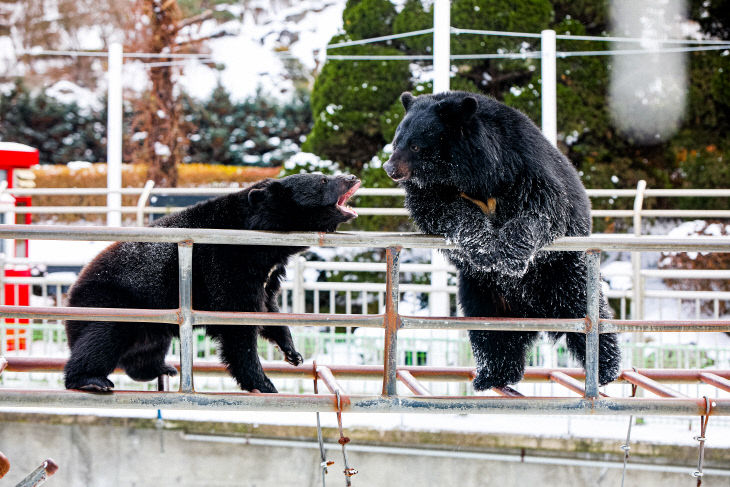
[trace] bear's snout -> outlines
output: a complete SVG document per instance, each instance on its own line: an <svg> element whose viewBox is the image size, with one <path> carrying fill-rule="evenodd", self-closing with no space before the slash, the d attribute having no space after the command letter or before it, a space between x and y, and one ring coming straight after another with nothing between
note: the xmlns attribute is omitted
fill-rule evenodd
<svg viewBox="0 0 730 487"><path fill-rule="evenodd" d="M406 180L411 177L411 171L409 165L403 161L399 159L394 159L392 156L385 164L383 168L386 172L390 178L397 182Z"/></svg>

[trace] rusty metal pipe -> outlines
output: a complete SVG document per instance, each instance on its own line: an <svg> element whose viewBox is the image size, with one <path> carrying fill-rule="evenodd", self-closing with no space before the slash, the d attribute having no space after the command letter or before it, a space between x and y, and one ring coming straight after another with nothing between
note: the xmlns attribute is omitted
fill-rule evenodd
<svg viewBox="0 0 730 487"><path fill-rule="evenodd" d="M625 371L620 375L629 382L655 394L661 397L668 398L684 398L688 397L657 382L652 379L634 371Z"/></svg>
<svg viewBox="0 0 730 487"><path fill-rule="evenodd" d="M727 392L730 392L730 380L724 378L717 375L713 373L707 372L699 372L699 379L703 382L718 388Z"/></svg>
<svg viewBox="0 0 730 487"><path fill-rule="evenodd" d="M15 487L34 487L42 485L49 477L55 474L59 467L53 460L49 458L43 462L43 463L24 479L19 482Z"/></svg>
<svg viewBox="0 0 730 487"><path fill-rule="evenodd" d="M346 394L345 390L339 383L329 368L325 366L318 366L317 371L318 377L323 381L330 392L334 395L338 390L342 395Z"/></svg>
<svg viewBox="0 0 730 487"><path fill-rule="evenodd" d="M426 396L432 395L431 394L428 389L419 382L409 371L401 369L397 369L397 378L401 380L408 389L412 391L415 395Z"/></svg>
<svg viewBox="0 0 730 487"><path fill-rule="evenodd" d="M659 321L649 320L626 320L606 319L601 321L600 333L633 332L730 332L730 320L663 320Z"/></svg>
<svg viewBox="0 0 730 487"><path fill-rule="evenodd" d="M343 411L389 413L490 414L494 413L513 414L587 414L610 415L618 414L635 415L701 416L706 414L704 399L678 398L600 398L594 399L576 398L528 397L519 398L486 396L454 397L426 396L399 397L352 395L341 397ZM31 407L42 403L47 407L164 409L229 410L272 411L337 412L336 397L332 395L304 395L225 393L138 392L123 391L103 394L68 391L36 391L4 389L0 395L0 407ZM730 399L713 399L712 416L730 416Z"/></svg>
<svg viewBox="0 0 730 487"><path fill-rule="evenodd" d="M388 247L386 251L387 268L389 271L386 278L386 297L384 323L385 332L384 335L384 365L382 395L386 396L397 395L397 379L396 375L397 359L397 332L400 325L400 318L398 314L399 292L398 288L399 282L400 247Z"/></svg>
<svg viewBox="0 0 730 487"><path fill-rule="evenodd" d="M10 463L8 458L1 452L0 453L0 479L1 479L6 475L10 468Z"/></svg>
<svg viewBox="0 0 730 487"><path fill-rule="evenodd" d="M241 312L220 312L192 310L194 326L208 324L239 326L330 326L384 328L385 315L348 315ZM179 325L182 319L180 309L142 309L63 307L0 306L0 317L12 319L32 319L127 322L132 323L147 322ZM414 329L464 329L514 331L561 331L585 333L587 321L583 318L563 319L521 318L473 318L469 317L429 318L400 316L401 328ZM648 331L683 332L730 332L730 320L672 321L601 320L600 333Z"/></svg>
<svg viewBox="0 0 730 487"><path fill-rule="evenodd" d="M509 397L516 398L525 397L520 392L509 386L502 387L495 387L491 389L501 396L505 397Z"/></svg>
<svg viewBox="0 0 730 487"><path fill-rule="evenodd" d="M601 255L599 250L588 250L585 255L586 261L586 307L588 327L586 333L585 370L586 370L585 387L585 398L596 398L599 394L599 321L600 299L600 261Z"/></svg>
<svg viewBox="0 0 730 487"><path fill-rule="evenodd" d="M714 370L710 371L683 369L637 369L638 373L657 382L682 383L697 383L703 381L701 375L716 376L724 380L730 380L730 370ZM418 379L428 381L471 381L474 376L474 369L469 367L399 366L398 372L405 371ZM12 372L62 372L66 362L66 358L46 358L9 356L7 371ZM341 379L377 379L383 377L383 365L328 365L327 367L333 374ZM569 377L580 380L585 378L584 370L577 368L564 368L556 369L527 367L522 381L531 383L550 381L552 373L557 371ZM304 367L298 367L279 362L263 362L263 369L269 375L276 377L299 378L303 376L311 379L311 369ZM198 361L193 364L195 373L212 374L227 373L225 366L219 362ZM179 369L179 361L170 361L171 365ZM114 373L123 373L123 369L117 369ZM621 376L617 381L626 381Z"/></svg>

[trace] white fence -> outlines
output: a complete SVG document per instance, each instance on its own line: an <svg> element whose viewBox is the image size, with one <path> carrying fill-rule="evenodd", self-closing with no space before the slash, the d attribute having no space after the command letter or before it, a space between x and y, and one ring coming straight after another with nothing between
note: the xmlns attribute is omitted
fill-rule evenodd
<svg viewBox="0 0 730 487"><path fill-rule="evenodd" d="M647 290L647 279L730 279L730 270L714 271L687 271L647 269L642 263L642 253L631 252L631 290L610 290L608 296L617 300L616 314L622 318L644 319L647 307L644 299L680 300L680 308L685 308L681 303L690 300L695 303L695 318L701 317L702 304L709 301L719 317L720 302L730 299L727 292ZM643 224L646 219L666 218L679 219L695 218L710 219L730 219L730 210L657 210L644 208L646 198L681 198L692 197L715 198L721 197L730 198L730 189L647 189L645 181L640 181L635 189L591 189L587 191L590 198L634 198L632 210L616 209L599 209L591 211L593 218L631 219L633 236L643 235ZM343 294L348 309L358 308L358 301L371 294L381 303L384 290L376 284L348 282L346 286L333 283L312 283L304 281L299 268L290 270L291 283L285 288L295 297L283 299L285 308L297 312L303 312L303 293L314 294L313 302L319 307L321 293ZM431 264L417 264L407 272L423 272L429 276L429 285L406 285L404 291L427 294L431 314L437 316L450 315L455 308L454 301L455 286L448 286L448 273L454 272L435 250L431 256ZM149 198L164 195L189 196L217 196L237 191L231 188L155 188L151 180L142 188L122 188L121 195L139 195L136 205L121 208L122 214L135 215L137 225L144 225L145 217L179 211L180 207L149 207ZM92 214L107 215L110 211L107 206L43 206L15 207L6 205L0 210L6 213L6 222L14 222L16 214L54 215L61 214ZM3 190L12 196L109 195L109 188L15 188ZM385 267L381 264L330 263L315 262L303 264L308 269L373 272ZM402 207L357 207L358 214L363 216L372 215L407 216L407 210ZM403 190L396 188L361 188L357 196L404 196Z"/></svg>

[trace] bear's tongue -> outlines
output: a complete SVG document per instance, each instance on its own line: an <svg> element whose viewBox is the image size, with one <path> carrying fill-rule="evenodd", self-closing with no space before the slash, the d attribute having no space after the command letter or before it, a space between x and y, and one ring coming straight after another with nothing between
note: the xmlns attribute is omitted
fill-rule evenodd
<svg viewBox="0 0 730 487"><path fill-rule="evenodd" d="M350 207L346 205L347 201L354 195L361 185L361 181L357 181L345 194L341 195L336 204L337 206L344 214L356 217L358 216L356 211Z"/></svg>

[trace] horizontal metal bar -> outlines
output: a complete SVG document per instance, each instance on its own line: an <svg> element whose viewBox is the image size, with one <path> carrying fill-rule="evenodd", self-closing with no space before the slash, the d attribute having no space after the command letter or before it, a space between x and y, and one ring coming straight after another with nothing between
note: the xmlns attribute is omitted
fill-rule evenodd
<svg viewBox="0 0 730 487"><path fill-rule="evenodd" d="M7 205L5 211L21 214L104 214L108 212L108 208L104 206L17 206ZM647 217L684 218L730 218L730 210L639 210L639 215ZM409 211L404 208L372 207L355 207L360 216L409 216ZM633 210L611 209L593 209L590 214L594 218L602 217L625 218L633 217L638 213ZM165 214L182 211L187 207L180 206L168 207L144 207L141 211L145 214ZM141 210L135 206L122 206L118 211L125 214L137 213Z"/></svg>
<svg viewBox="0 0 730 487"><path fill-rule="evenodd" d="M625 320L603 319L600 322L600 333L633 332L643 331L648 332L730 332L730 320L681 320L674 321L662 320L658 321L650 320Z"/></svg>
<svg viewBox="0 0 730 487"><path fill-rule="evenodd" d="M638 369L638 373L657 382L670 383L697 383L706 381L703 375L710 374L724 380L730 380L730 370L666 369ZM417 379L430 382L453 381L472 381L475 375L475 369L470 367L398 366L397 372L406 371ZM50 373L62 371L66 362L65 358L30 357L12 356L8 358L8 372L29 372ZM364 379L371 380L382 380L383 365L334 365L326 366L332 374L342 380ZM526 367L523 382L531 383L552 381L551 374L556 371L568 377L582 381L585 376L583 369L575 368L563 368L557 369ZM282 362L265 362L261 365L268 376L284 378L312 378L312 369L308 367L295 367ZM193 370L197 373L210 374L228 373L226 367L221 362L195 361ZM169 361L170 364L179 369L179 361ZM626 382L621 376L616 381ZM123 369L117 369L116 373L123 373Z"/></svg>
<svg viewBox="0 0 730 487"><path fill-rule="evenodd" d="M711 300L713 299L726 300L730 300L730 291L701 291L679 290L648 290L644 292L644 297L655 298L691 299Z"/></svg>
<svg viewBox="0 0 730 487"><path fill-rule="evenodd" d="M730 279L730 270L722 269L641 269L641 275L645 277L657 278L674 279ZM630 271L622 275L631 276Z"/></svg>
<svg viewBox="0 0 730 487"><path fill-rule="evenodd" d="M383 328L383 315L314 314L264 313L218 312L201 311L195 310L193 314L195 325L237 325L260 326L319 326L342 327L352 327Z"/></svg>
<svg viewBox="0 0 730 487"><path fill-rule="evenodd" d="M194 325L293 326L330 326L383 328L383 314L350 315L342 314L309 314L236 312L218 312L193 310ZM0 317L18 319L35 319L95 321L137 322L180 324L182 319L179 309L158 310L154 309L6 306L0 306ZM527 331L549 331L585 333L586 319L506 318L484 318L462 317L426 318L401 315L402 329L433 329ZM600 333L647 331L668 332L730 332L730 320L657 321L619 320L600 320Z"/></svg>
<svg viewBox="0 0 730 487"><path fill-rule="evenodd" d="M6 192L18 196L63 195L107 195L110 190L104 187L96 188L7 188ZM711 189L647 189L643 192L648 197L730 197L730 189ZM223 195L240 191L244 188L197 187L199 188L154 188L151 195ZM636 189L585 189L589 197L635 197ZM405 191L400 188L360 188L357 193L358 196L405 196ZM140 195L144 188L137 188L123 188L113 191L126 195Z"/></svg>
<svg viewBox="0 0 730 487"><path fill-rule="evenodd" d="M650 416L660 415L700 416L705 414L705 399L687 399L603 398L591 400L580 398L525 397L521 398L485 396L460 397L418 396L398 397L352 395L342 397L342 411L382 413L505 414L528 414L613 415L617 414ZM197 393L120 391L108 394L94 394L72 391L52 391L1 389L0 394L0 407L30 407L42 404L46 407L163 409L328 412L337 412L336 397L332 395L251 394L241 393ZM730 399L713 399L712 404L712 416L730 416Z"/></svg>
<svg viewBox="0 0 730 487"><path fill-rule="evenodd" d="M62 320L71 319L81 321L141 322L179 324L181 319L178 309L136 309L61 307L1 306L0 307L0 317L22 319L39 319Z"/></svg>
<svg viewBox="0 0 730 487"><path fill-rule="evenodd" d="M321 246L366 247L455 248L455 244L447 243L443 237L413 233L379 232L329 233L297 232L276 232L244 230L201 229L149 227L96 227L41 225L0 225L0 238L11 238L57 240L134 241L176 243L186 241L197 243L218 244L284 246ZM730 252L730 236L689 237L614 235L595 235L588 237L563 237L543 249L550 251L579 251L589 249L602 250Z"/></svg>
<svg viewBox="0 0 730 487"><path fill-rule="evenodd" d="M402 329L444 329L467 330L492 330L515 331L544 331L577 332L584 333L586 328L586 322L585 318L575 319L517 318L507 318L439 317L429 318L401 316Z"/></svg>

